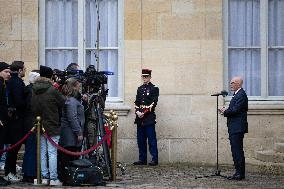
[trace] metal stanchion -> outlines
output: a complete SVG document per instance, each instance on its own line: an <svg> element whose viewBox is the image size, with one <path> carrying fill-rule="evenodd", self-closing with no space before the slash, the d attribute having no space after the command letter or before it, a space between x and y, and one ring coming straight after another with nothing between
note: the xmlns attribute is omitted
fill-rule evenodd
<svg viewBox="0 0 284 189"><path fill-rule="evenodd" d="M40 148L40 144L41 128L41 118L42 117L38 116L36 118L36 125L35 123L37 130L37 177L36 182L33 183L39 185L43 184L42 183L41 176L41 159Z"/></svg>
<svg viewBox="0 0 284 189"><path fill-rule="evenodd" d="M113 125L112 134L111 144L112 144L111 154L112 162L112 181L116 181L116 175L117 159L117 125L118 125L117 123L118 117L116 113L112 111L111 112Z"/></svg>

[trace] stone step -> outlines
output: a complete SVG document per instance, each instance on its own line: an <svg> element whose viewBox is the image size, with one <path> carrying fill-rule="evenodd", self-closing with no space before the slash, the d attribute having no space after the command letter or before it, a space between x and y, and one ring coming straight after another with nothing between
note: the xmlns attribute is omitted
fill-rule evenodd
<svg viewBox="0 0 284 189"><path fill-rule="evenodd" d="M275 153L276 152L284 153L284 143L275 143L274 146Z"/></svg>
<svg viewBox="0 0 284 189"><path fill-rule="evenodd" d="M256 159L266 162L283 163L284 163L284 154L282 153L276 152L272 150L268 150L264 151L256 151L255 155L256 157Z"/></svg>
<svg viewBox="0 0 284 189"><path fill-rule="evenodd" d="M274 140L278 143L284 143L284 138L282 137L278 137Z"/></svg>

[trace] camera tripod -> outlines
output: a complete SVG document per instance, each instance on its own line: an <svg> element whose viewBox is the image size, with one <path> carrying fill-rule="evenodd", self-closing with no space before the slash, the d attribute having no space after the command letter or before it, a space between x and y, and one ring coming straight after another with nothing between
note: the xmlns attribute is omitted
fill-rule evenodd
<svg viewBox="0 0 284 189"><path fill-rule="evenodd" d="M103 114L104 106L104 99L103 95L105 95L99 92L94 94L93 94L90 99L88 110L88 119L87 128L88 132L86 139L86 148L88 148L92 146L97 144L106 134L105 125L109 125L109 123L107 119ZM106 176L111 180L113 176L112 171L109 147L106 140L102 144L102 148L96 149L93 153L89 154L89 158L93 159L95 164L102 168L103 171L105 176ZM103 86L101 90L105 91Z"/></svg>
<svg viewBox="0 0 284 189"><path fill-rule="evenodd" d="M216 96L216 167L214 173L210 175L197 175L196 174L195 179L200 178L212 177L217 176L225 178L227 178L227 176L221 175L221 170L219 168L219 159L218 155L219 151L218 152L219 142L219 125L218 112L219 111L218 108L219 101L218 103L218 98L221 94L224 97L229 94L225 91L221 91L221 93L219 93L211 95L212 96Z"/></svg>

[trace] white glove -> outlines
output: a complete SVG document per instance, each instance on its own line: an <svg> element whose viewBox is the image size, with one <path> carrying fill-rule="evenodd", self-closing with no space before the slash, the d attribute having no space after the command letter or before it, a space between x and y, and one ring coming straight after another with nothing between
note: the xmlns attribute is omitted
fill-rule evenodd
<svg viewBox="0 0 284 189"><path fill-rule="evenodd" d="M144 115L145 114L138 111L136 111L137 116L140 118L142 118Z"/></svg>

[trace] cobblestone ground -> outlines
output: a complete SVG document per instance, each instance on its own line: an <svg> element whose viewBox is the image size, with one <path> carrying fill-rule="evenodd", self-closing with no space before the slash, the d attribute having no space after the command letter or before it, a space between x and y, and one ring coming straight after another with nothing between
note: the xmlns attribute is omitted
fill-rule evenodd
<svg viewBox="0 0 284 189"><path fill-rule="evenodd" d="M223 188L240 188L244 189L275 188L284 188L284 175L266 175L258 173L248 171L245 180L239 181L231 181L226 179L219 176L208 177L204 178L194 178L197 176L206 175L214 173L214 167L206 167L196 166L181 164L169 164L165 165L160 165L155 167L143 166L137 166L127 165L125 175L120 175L116 182L107 182L106 186L88 187L71 187L74 188L96 188L100 189L107 188L116 189L125 188L144 188L148 189L157 188L175 188L179 189L188 188L200 189ZM29 184L21 183L13 184L4 188L14 188L12 189L21 188L49 188L46 186L37 186ZM219 169L222 169L221 175L231 175L233 172L233 168L223 167ZM64 186L62 187L51 187L54 188L72 188L69 186Z"/></svg>

